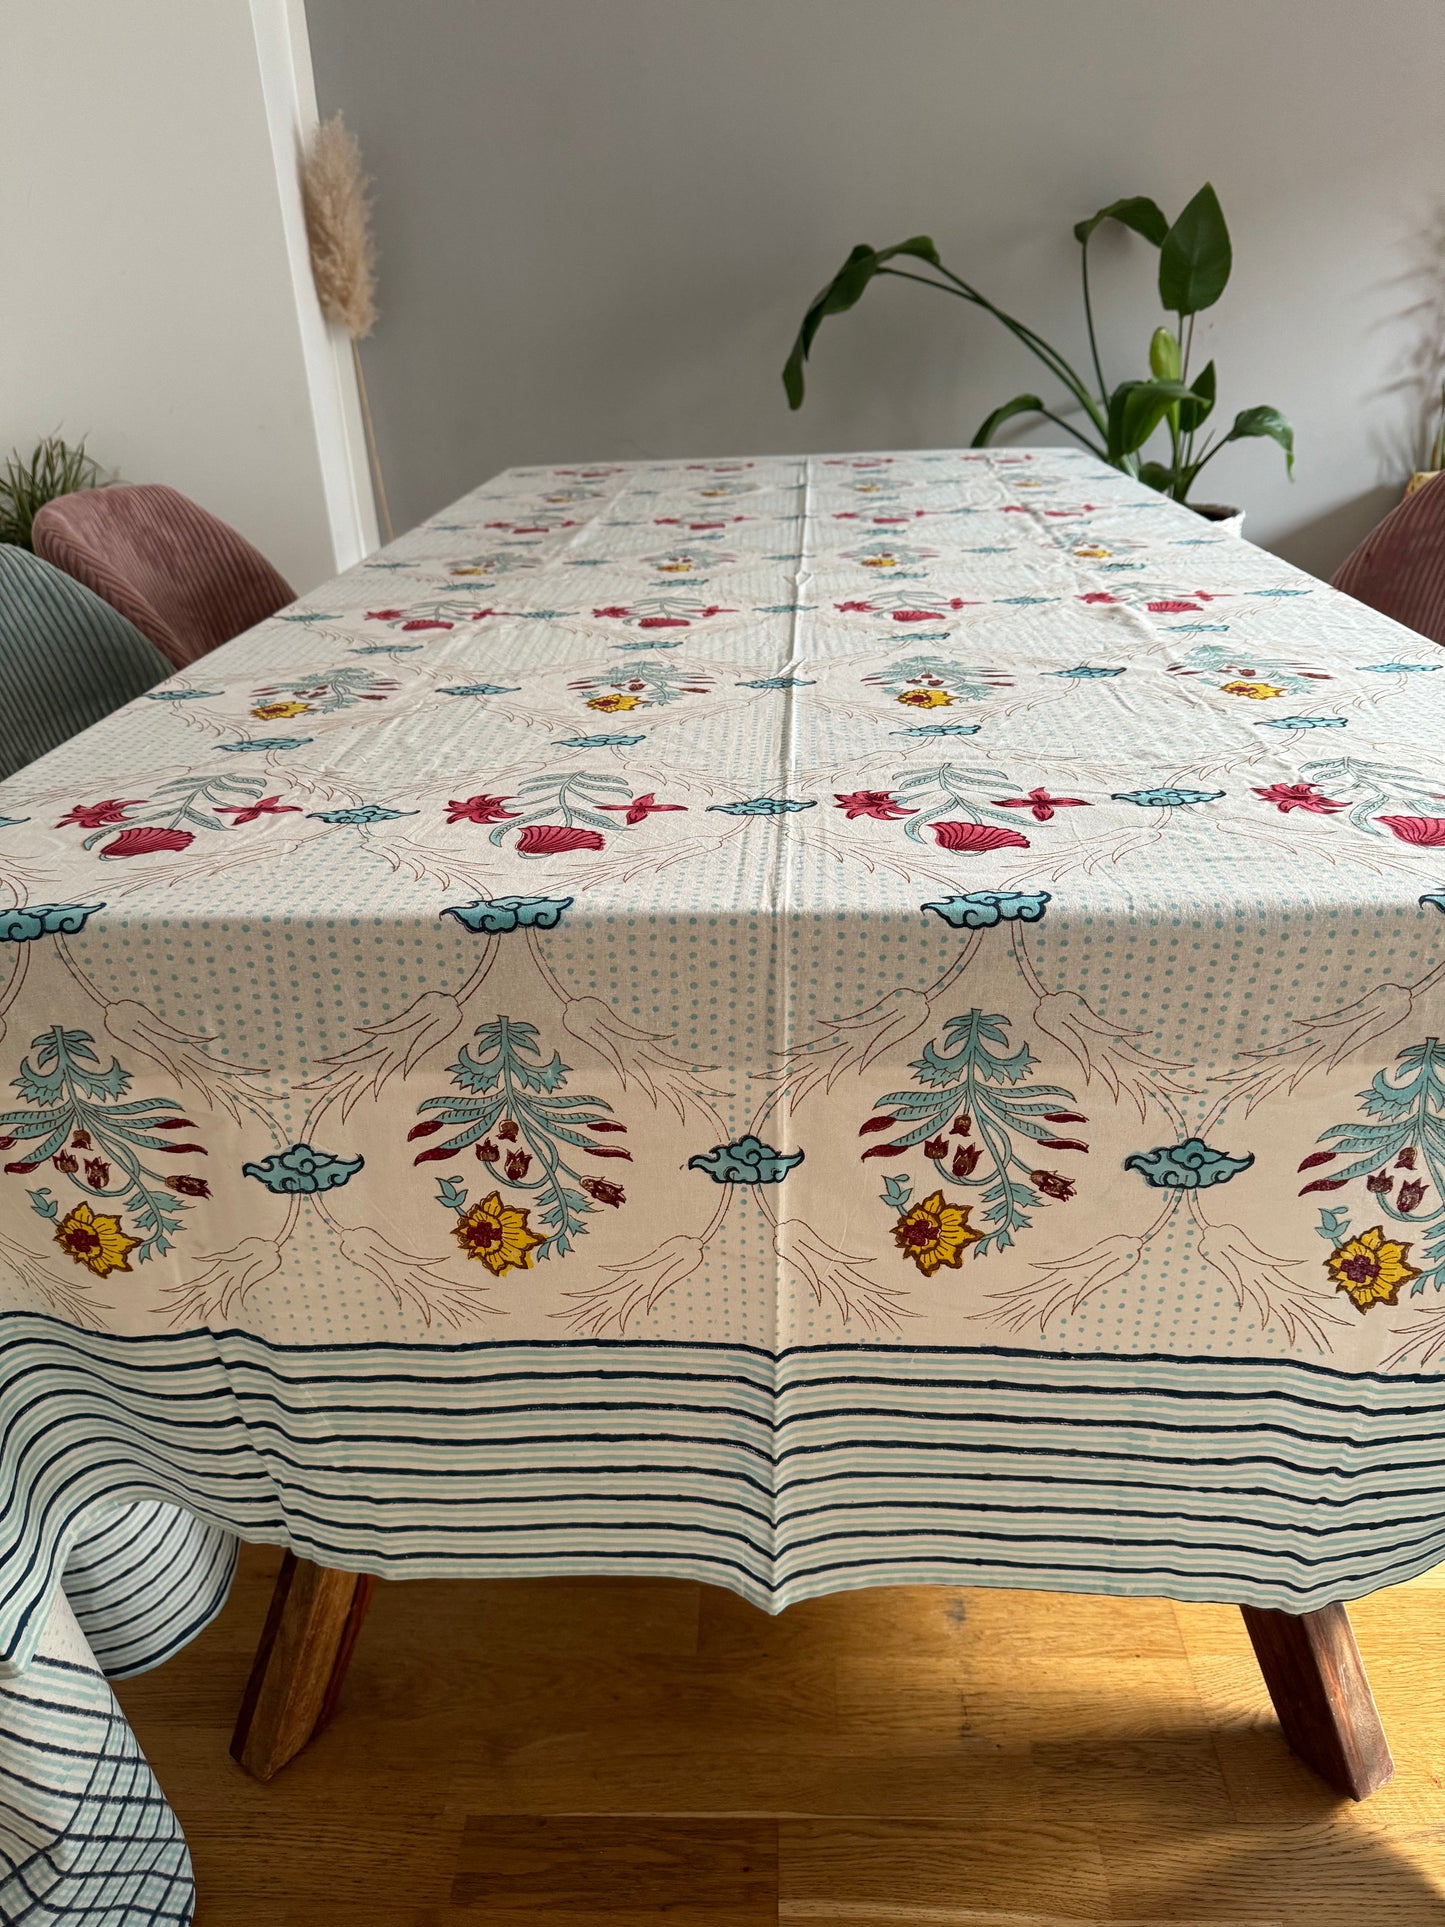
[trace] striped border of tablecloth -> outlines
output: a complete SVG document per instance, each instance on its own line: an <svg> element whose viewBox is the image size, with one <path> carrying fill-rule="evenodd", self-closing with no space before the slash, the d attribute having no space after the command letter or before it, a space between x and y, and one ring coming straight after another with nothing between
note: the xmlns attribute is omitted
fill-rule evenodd
<svg viewBox="0 0 1445 1927"><path fill-rule="evenodd" d="M190 1860L183 1834L104 1679L92 1661L62 1597L49 1616L42 1649L22 1678L0 1682L0 1919L9 1927L119 1927L186 1927L193 1917L194 1889Z"/></svg>
<svg viewBox="0 0 1445 1927"><path fill-rule="evenodd" d="M1445 1557L1445 1379L1343 1373L1288 1360L1040 1355L1021 1350L856 1345L797 1348L776 1356L740 1345L591 1340L281 1348L239 1331L121 1339L18 1313L0 1322L0 1636L11 1667L28 1660L42 1604L85 1510L101 1499L167 1498L248 1540L284 1543L316 1561L396 1577L613 1573L682 1575L729 1587L770 1612L817 1593L888 1583L984 1584L1225 1600L1303 1611L1412 1576Z"/></svg>
<svg viewBox="0 0 1445 1927"><path fill-rule="evenodd" d="M65 1564L61 1583L92 1654L108 1679L124 1679L157 1667L196 1637L225 1605L236 1568L238 1545L235 1535L174 1505L154 1500L108 1506L87 1518Z"/></svg>

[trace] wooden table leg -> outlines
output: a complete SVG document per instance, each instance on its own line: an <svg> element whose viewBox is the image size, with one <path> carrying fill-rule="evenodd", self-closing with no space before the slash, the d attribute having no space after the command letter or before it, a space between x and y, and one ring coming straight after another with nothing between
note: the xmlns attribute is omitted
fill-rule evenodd
<svg viewBox="0 0 1445 1927"><path fill-rule="evenodd" d="M1365 1799L1393 1776L1394 1765L1344 1604L1336 1604L1297 1616L1279 1611L1242 1607L1244 1621L1284 1735L1292 1751L1333 1788L1355 1800Z"/></svg>
<svg viewBox="0 0 1445 1927"><path fill-rule="evenodd" d="M326 1569L286 1552L234 1731L230 1753L244 1769L262 1782L271 1779L325 1726L334 1711L375 1583L372 1577Z"/></svg>

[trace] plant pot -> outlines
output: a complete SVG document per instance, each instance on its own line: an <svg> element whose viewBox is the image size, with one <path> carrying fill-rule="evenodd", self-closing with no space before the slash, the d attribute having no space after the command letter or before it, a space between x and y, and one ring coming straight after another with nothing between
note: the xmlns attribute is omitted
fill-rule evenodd
<svg viewBox="0 0 1445 1927"><path fill-rule="evenodd" d="M1246 512L1237 506L1214 503L1189 503L1189 507L1198 515L1213 524L1220 533L1241 537Z"/></svg>

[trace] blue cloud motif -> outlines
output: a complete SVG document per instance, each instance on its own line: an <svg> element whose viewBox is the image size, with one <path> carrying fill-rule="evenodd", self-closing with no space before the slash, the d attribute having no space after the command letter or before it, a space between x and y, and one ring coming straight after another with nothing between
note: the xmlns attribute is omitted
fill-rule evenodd
<svg viewBox="0 0 1445 1927"><path fill-rule="evenodd" d="M708 806L709 811L740 816L759 816L776 817L791 812L806 810L817 806L815 800L797 800L767 797L756 798L719 805Z"/></svg>
<svg viewBox="0 0 1445 1927"><path fill-rule="evenodd" d="M1421 895L1418 901L1421 906L1430 905L1445 913L1445 890L1429 893Z"/></svg>
<svg viewBox="0 0 1445 1927"><path fill-rule="evenodd" d="M278 751L298 748L313 742L313 738L269 737L219 745L220 749L231 753Z"/></svg>
<svg viewBox="0 0 1445 1927"><path fill-rule="evenodd" d="M30 821L31 819L27 817L18 819L6 817L0 817L0 828L11 827L15 827Z"/></svg>
<svg viewBox="0 0 1445 1927"><path fill-rule="evenodd" d="M1310 729L1348 726L1348 717L1295 716L1291 717L1271 717L1257 719L1257 726L1275 729Z"/></svg>
<svg viewBox="0 0 1445 1927"><path fill-rule="evenodd" d="M362 805L329 811L308 813L308 820L319 820L329 824L361 825L396 819L420 813L416 811L403 812L377 805Z"/></svg>
<svg viewBox="0 0 1445 1927"><path fill-rule="evenodd" d="M552 929L559 925L563 911L573 904L574 898L521 897L511 896L493 899L481 899L467 904L443 907L439 915L453 917L474 934L503 934L522 928Z"/></svg>
<svg viewBox="0 0 1445 1927"><path fill-rule="evenodd" d="M1438 664L1420 664L1396 662L1359 666L1363 672L1376 673L1434 673L1442 666Z"/></svg>
<svg viewBox="0 0 1445 1927"><path fill-rule="evenodd" d="M1052 894L1048 892L999 892L977 891L923 904L921 909L934 912L953 928L974 930L994 927L1003 922L1016 921L1034 923L1041 921Z"/></svg>
<svg viewBox="0 0 1445 1927"><path fill-rule="evenodd" d="M520 693L519 686L504 686L485 682L467 685L453 686L441 688L438 693L456 697L493 696L509 693Z"/></svg>
<svg viewBox="0 0 1445 1927"><path fill-rule="evenodd" d="M799 687L815 686L815 679L806 679L784 676L777 676L741 682L737 686L741 688L764 690L784 690Z"/></svg>
<svg viewBox="0 0 1445 1927"><path fill-rule="evenodd" d="M89 916L105 908L105 903L85 905L34 904L0 912L0 942L29 942L50 934L74 934L82 930Z"/></svg>
<svg viewBox="0 0 1445 1927"><path fill-rule="evenodd" d="M165 702L176 702L196 700L214 700L220 698L224 692L198 690L161 690L145 692L146 699Z"/></svg>
<svg viewBox="0 0 1445 1927"><path fill-rule="evenodd" d="M689 1159L687 1168L704 1171L717 1183L770 1184L781 1182L788 1172L803 1161L804 1152L782 1153L749 1134L728 1144L715 1147L706 1154L699 1153Z"/></svg>
<svg viewBox="0 0 1445 1927"><path fill-rule="evenodd" d="M1127 672L1125 667L1104 667L1088 665L1080 665L1070 669L1044 673L1054 677L1078 679L1095 679L1116 677Z"/></svg>
<svg viewBox="0 0 1445 1927"><path fill-rule="evenodd" d="M588 749L605 747L634 745L645 740L645 734L631 734L611 733L586 736L581 736L560 740L555 746L573 749Z"/></svg>
<svg viewBox="0 0 1445 1927"><path fill-rule="evenodd" d="M1253 1152L1239 1159L1214 1149L1197 1137L1191 1137L1175 1145L1133 1154L1124 1160L1124 1169L1137 1171L1153 1189L1196 1190L1227 1182L1256 1162Z"/></svg>
<svg viewBox="0 0 1445 1927"><path fill-rule="evenodd" d="M315 1149L302 1142L298 1142L258 1163L245 1163L242 1168L243 1174L258 1180L271 1192L282 1195L309 1194L325 1191L345 1185L363 1167L364 1159L360 1156L350 1159Z"/></svg>
<svg viewBox="0 0 1445 1927"><path fill-rule="evenodd" d="M362 656L391 655L399 653L419 653L425 645L417 644L384 643L352 647L348 652Z"/></svg>
<svg viewBox="0 0 1445 1927"><path fill-rule="evenodd" d="M1155 788L1121 793L1113 793L1111 800L1126 801L1142 807L1172 807L1203 803L1221 799L1226 793L1174 788Z"/></svg>
<svg viewBox="0 0 1445 1927"><path fill-rule="evenodd" d="M891 733L914 737L934 737L967 736L978 733L981 725L975 724L930 724L915 726Z"/></svg>

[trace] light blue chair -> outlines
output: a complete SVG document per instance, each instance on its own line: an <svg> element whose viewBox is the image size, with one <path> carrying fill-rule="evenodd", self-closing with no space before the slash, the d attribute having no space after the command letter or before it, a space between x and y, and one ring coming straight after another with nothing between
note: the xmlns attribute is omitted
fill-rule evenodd
<svg viewBox="0 0 1445 1927"><path fill-rule="evenodd" d="M168 661L128 621L88 589L29 551L0 543L0 781L165 679L172 671Z"/></svg>

